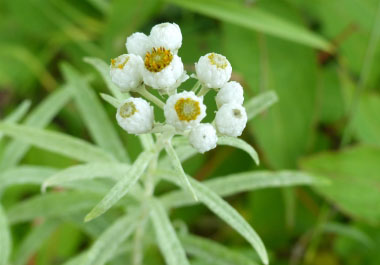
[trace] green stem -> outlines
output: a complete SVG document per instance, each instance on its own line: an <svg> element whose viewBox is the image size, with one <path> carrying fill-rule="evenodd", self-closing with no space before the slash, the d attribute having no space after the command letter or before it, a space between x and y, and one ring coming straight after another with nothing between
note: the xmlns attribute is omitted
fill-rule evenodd
<svg viewBox="0 0 380 265"><path fill-rule="evenodd" d="M191 90L192 91L195 93L196 93L201 85L201 82L199 81L198 80Z"/></svg>
<svg viewBox="0 0 380 265"><path fill-rule="evenodd" d="M198 92L199 93L196 95L200 97L205 95L212 89L202 85L202 87L200 91Z"/></svg>
<svg viewBox="0 0 380 265"><path fill-rule="evenodd" d="M137 91L139 94L149 100L162 109L164 108L165 104L164 102L163 102L158 98L152 94L146 89L144 85L137 90Z"/></svg>

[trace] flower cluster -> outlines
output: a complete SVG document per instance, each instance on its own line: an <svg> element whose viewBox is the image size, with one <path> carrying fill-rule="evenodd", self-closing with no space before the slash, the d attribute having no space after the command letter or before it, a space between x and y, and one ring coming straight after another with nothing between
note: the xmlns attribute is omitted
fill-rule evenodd
<svg viewBox="0 0 380 265"><path fill-rule="evenodd" d="M149 36L139 32L133 34L126 39L126 46L128 53L111 60L110 73L112 81L119 87L122 92L136 92L163 109L166 122L162 124L154 121L154 111L149 102L142 98L131 97L123 101L118 108L116 116L119 125L129 133L134 134L161 132L169 127L176 134L181 134L187 136L191 145L202 154L216 147L218 136L223 135L237 137L241 135L247 123L247 115L243 103L244 99L242 86L238 82L230 81L232 68L226 57L216 53L209 53L201 57L195 65L196 73L191 76L198 81L191 91L178 92L178 87L189 78L185 70L181 58L177 55L182 43L182 36L179 26L174 23L161 23L152 28ZM200 123L206 116L206 107L202 100L210 89L214 89L218 92L215 98L218 110L212 123ZM165 103L148 91L146 87L158 91Z"/></svg>

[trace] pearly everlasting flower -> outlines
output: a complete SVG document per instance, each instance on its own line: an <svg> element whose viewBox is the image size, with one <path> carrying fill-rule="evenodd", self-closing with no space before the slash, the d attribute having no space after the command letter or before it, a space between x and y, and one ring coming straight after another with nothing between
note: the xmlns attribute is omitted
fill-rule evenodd
<svg viewBox="0 0 380 265"><path fill-rule="evenodd" d="M162 47L160 48L153 48L151 52L147 52L145 56L144 63L144 67L142 72L143 78L144 83L150 86L155 89L163 90L163 92L169 93L174 90L184 81L188 78L183 65L181 58L171 52L171 51Z"/></svg>
<svg viewBox="0 0 380 265"><path fill-rule="evenodd" d="M243 104L244 99L242 86L237 82L235 81L231 81L227 83L220 89L215 98L218 108L225 104L231 103L235 103L241 105Z"/></svg>
<svg viewBox="0 0 380 265"><path fill-rule="evenodd" d="M167 123L171 125L180 130L184 130L192 128L199 124L202 119L206 116L206 107L203 103L203 97L197 97L193 92L189 92L185 91L180 93L170 96L167 101L164 107L164 113Z"/></svg>
<svg viewBox="0 0 380 265"><path fill-rule="evenodd" d="M119 125L121 127L126 131L131 134L141 134L150 132L153 126L154 121L154 117L153 108L147 101L141 98L135 98L131 97L123 101L117 110L116 118Z"/></svg>
<svg viewBox="0 0 380 265"><path fill-rule="evenodd" d="M166 49L171 51L172 53L177 54L178 49L181 47L182 43L182 36L181 31L178 25L174 23L162 23L157 25L156 25L151 29L150 36L149 35L152 45L152 47L157 47L155 48L163 47Z"/></svg>
<svg viewBox="0 0 380 265"><path fill-rule="evenodd" d="M143 67L143 63L142 58L133 54L123 54L116 58L111 60L110 70L110 74L112 82L116 84L123 92L127 92L136 88L141 85L142 81L142 77L141 72Z"/></svg>
<svg viewBox="0 0 380 265"><path fill-rule="evenodd" d="M151 50L153 46L149 37L143 33L140 32L136 32L129 36L126 41L126 47L128 51L128 53L137 55L141 57L142 58L144 58L146 53Z"/></svg>
<svg viewBox="0 0 380 265"><path fill-rule="evenodd" d="M231 78L232 68L228 60L222 55L214 53L209 53L200 57L199 61L195 65L196 74L198 79L206 86L210 88L220 88L226 84L229 80Z"/></svg>
<svg viewBox="0 0 380 265"><path fill-rule="evenodd" d="M225 104L218 110L216 114L215 121L216 127L219 133L230 136L236 137L241 135L246 125L247 121L247 116L245 108L239 104L233 103L228 103L230 104Z"/></svg>
<svg viewBox="0 0 380 265"><path fill-rule="evenodd" d="M200 124L196 126L196 127L192 129L189 135L189 141L190 143L198 152L203 153L215 148L217 144L218 137L217 137L215 128L212 125L207 123L208 124Z"/></svg>

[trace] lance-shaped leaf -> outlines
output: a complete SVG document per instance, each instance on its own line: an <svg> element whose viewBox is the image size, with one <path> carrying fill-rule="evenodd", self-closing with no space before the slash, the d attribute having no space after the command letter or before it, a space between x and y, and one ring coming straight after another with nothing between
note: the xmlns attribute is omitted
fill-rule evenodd
<svg viewBox="0 0 380 265"><path fill-rule="evenodd" d="M3 122L8 123L16 123L23 118L29 109L31 105L31 101L29 100L25 100L10 114L3 120ZM1 141L3 137L3 133L0 132L0 141Z"/></svg>
<svg viewBox="0 0 380 265"><path fill-rule="evenodd" d="M262 93L252 98L243 105L246 109L247 115L249 120L253 118L267 109L271 106L278 101L278 97L275 91L269 91Z"/></svg>
<svg viewBox="0 0 380 265"><path fill-rule="evenodd" d="M255 31L259 31L282 38L294 41L303 44L328 51L332 50L332 46L323 38L307 29L270 14L265 11L255 7L250 8L232 1L224 0L166 0L167 2L175 4L182 7L223 21L232 23Z"/></svg>
<svg viewBox="0 0 380 265"><path fill-rule="evenodd" d="M176 152L170 143L168 143L165 147L165 149L167 153L172 165L174 169L177 173L183 184L182 186L191 193L193 197L197 202L197 197L189 180L189 178L184 171L180 160Z"/></svg>
<svg viewBox="0 0 380 265"><path fill-rule="evenodd" d="M89 143L82 140L62 133L33 128L27 126L10 124L0 123L0 131L7 135L15 138L24 142L46 150L67 156L81 161L92 162L98 161L101 162L113 161L115 160L109 153Z"/></svg>
<svg viewBox="0 0 380 265"><path fill-rule="evenodd" d="M113 124L112 124L95 92L93 90L89 85L87 81L83 79L77 71L69 65L65 64L63 66L63 72L68 84L68 89L71 89L76 105L82 118L89 130L90 135L99 146L113 154L121 161L129 161L129 158L126 153L123 144L118 136Z"/></svg>
<svg viewBox="0 0 380 265"><path fill-rule="evenodd" d="M11 251L11 237L7 219L7 217L3 209L1 203L0 205L0 265L8 265L8 261Z"/></svg>
<svg viewBox="0 0 380 265"><path fill-rule="evenodd" d="M87 252L85 256L80 264L85 265L102 265L109 261L113 257L117 251L119 247L128 237L135 229L138 223L139 219L139 215L140 211L133 211L120 218L103 232Z"/></svg>
<svg viewBox="0 0 380 265"><path fill-rule="evenodd" d="M44 181L42 187L42 191L45 191L48 187L60 185L70 182L82 180L86 180L103 177L108 177L112 178L116 180L120 179L130 169L129 165L118 163L88 163L90 164L78 165L74 166L60 171L50 177ZM0 179L1 181L1 174Z"/></svg>
<svg viewBox="0 0 380 265"><path fill-rule="evenodd" d="M260 162L258 155L254 148L243 140L235 137L225 136L219 136L217 144L220 145L226 145L238 148L243 150L248 153L258 166Z"/></svg>
<svg viewBox="0 0 380 265"><path fill-rule="evenodd" d="M152 200L151 218L155 231L159 247L165 259L167 265L189 265L184 249L182 247L174 229L164 208L160 202L156 200Z"/></svg>
<svg viewBox="0 0 380 265"><path fill-rule="evenodd" d="M31 112L25 120L24 125L32 127L41 128L46 126L57 114L69 100L71 97L71 91L70 91L64 87L51 94ZM0 162L0 169L5 170L3 169L11 168L17 164L22 158L29 149L29 145L30 144L16 140L9 143L6 147L3 154L3 158Z"/></svg>
<svg viewBox="0 0 380 265"><path fill-rule="evenodd" d="M91 211L85 218L86 222L91 220L101 215L109 209L125 195L129 190L138 180L144 172L147 167L155 155L152 151L146 151L141 153L129 170L113 187L106 195Z"/></svg>
<svg viewBox="0 0 380 265"><path fill-rule="evenodd" d="M211 240L196 236L188 234L184 235L179 235L179 238L185 249L187 253L199 258L206 263L212 265L258 265L258 263L237 251L232 250Z"/></svg>

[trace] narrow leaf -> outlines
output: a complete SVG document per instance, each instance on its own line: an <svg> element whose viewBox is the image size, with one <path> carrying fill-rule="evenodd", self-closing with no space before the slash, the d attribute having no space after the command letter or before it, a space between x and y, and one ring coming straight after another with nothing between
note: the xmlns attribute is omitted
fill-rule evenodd
<svg viewBox="0 0 380 265"><path fill-rule="evenodd" d="M253 30L258 31L282 38L290 40L316 48L322 49L327 51L331 51L332 47L324 38L302 27L287 21L281 18L274 16L267 12L256 7L250 8L234 2L226 0L166 0L167 2L172 3L192 11L231 23Z"/></svg>
<svg viewBox="0 0 380 265"><path fill-rule="evenodd" d="M206 263L210 265L256 265L258 264L251 259L237 251L232 250L211 240L196 236L187 234L185 235L180 235L179 237L181 242L185 248L186 252L200 259Z"/></svg>
<svg viewBox="0 0 380 265"><path fill-rule="evenodd" d="M3 209L1 203L0 206L0 265L8 265L8 261L11 251L11 237L10 230L8 224L7 217Z"/></svg>
<svg viewBox="0 0 380 265"><path fill-rule="evenodd" d="M81 161L92 162L100 161L101 162L114 161L114 158L108 153L89 143L74 137L61 133L38 129L26 126L9 124L0 123L0 131L7 135L15 138L24 142L46 150L67 156Z"/></svg>
<svg viewBox="0 0 380 265"><path fill-rule="evenodd" d="M154 156L154 153L146 151L140 155L131 167L128 172L125 173L125 176L120 179L106 195L91 211L85 218L85 223L103 214L109 209L125 195L129 190L138 180L144 172L147 167Z"/></svg>
<svg viewBox="0 0 380 265"><path fill-rule="evenodd" d="M63 87L55 92L51 94L31 112L25 120L24 124L31 127L42 128L46 126L57 114L70 99L71 97L71 92ZM0 170L14 167L23 157L29 149L29 145L27 143L15 140L9 143L6 147L3 154L4 159L0 160Z"/></svg>
<svg viewBox="0 0 380 265"><path fill-rule="evenodd" d="M238 148L243 150L248 153L258 166L260 162L258 155L254 148L243 140L235 137L224 136L220 136L218 139L218 145L226 145Z"/></svg>
<svg viewBox="0 0 380 265"><path fill-rule="evenodd" d="M324 224L323 227L324 232L330 233L334 233L338 235L353 239L362 244L368 247L373 247L374 243L370 236L367 235L367 234L360 230L352 226L344 224L338 223L329 222L329 223Z"/></svg>
<svg viewBox="0 0 380 265"><path fill-rule="evenodd" d="M109 177L113 178L117 180L121 178L122 175L126 174L130 168L130 166L125 164L117 163L89 163L89 164L73 166L58 172L49 178L45 180L42 186L42 191L45 191L48 187L61 185L65 183L81 180L87 180L102 177ZM0 179L1 181L1 174Z"/></svg>
<svg viewBox="0 0 380 265"><path fill-rule="evenodd" d="M174 169L177 173L181 180L183 184L183 187L187 189L196 201L198 200L198 199L189 180L189 178L184 171L180 160L176 152L170 143L165 146L165 148L172 165Z"/></svg>
<svg viewBox="0 0 380 265"><path fill-rule="evenodd" d="M186 257L185 251L183 249L181 245L174 229L164 208L158 200L152 200L151 219L154 227L159 248L165 259L167 265L190 265Z"/></svg>
<svg viewBox="0 0 380 265"><path fill-rule="evenodd" d="M248 117L248 120L250 120L267 109L271 106L278 101L278 97L275 91L269 91L262 93L252 98L247 102L243 105L245 106Z"/></svg>
<svg viewBox="0 0 380 265"><path fill-rule="evenodd" d="M118 108L120 106L121 102L121 100L119 100L107 94L101 93L100 94L100 95L102 98L104 100L113 106L113 107Z"/></svg>
<svg viewBox="0 0 380 265"><path fill-rule="evenodd" d="M135 229L138 222L138 215L139 211L135 211L124 216L120 218L103 232L100 236L91 247L86 254L85 257L81 263L83 265L102 265L106 263L114 256L117 251L119 247L130 235Z"/></svg>
<svg viewBox="0 0 380 265"><path fill-rule="evenodd" d="M25 115L29 109L31 105L31 101L29 100L24 100L17 108L4 119L4 122L15 123L16 123L22 119Z"/></svg>
<svg viewBox="0 0 380 265"><path fill-rule="evenodd" d="M89 130L90 134L94 140L99 146L108 151L121 161L130 161L123 146L123 144L118 136L114 126L116 122L115 117L112 124L96 94L86 81L80 75L74 68L67 64L64 64L62 68L65 78L68 83L68 89L71 89L76 105L82 118Z"/></svg>

